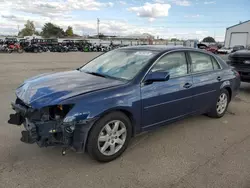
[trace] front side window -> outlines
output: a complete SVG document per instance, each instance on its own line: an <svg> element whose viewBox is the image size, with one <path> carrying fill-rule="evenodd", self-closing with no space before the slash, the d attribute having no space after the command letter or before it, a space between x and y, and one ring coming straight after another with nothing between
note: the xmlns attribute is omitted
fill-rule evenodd
<svg viewBox="0 0 250 188"><path fill-rule="evenodd" d="M169 72L170 78L175 77L183 76L187 74L188 72L188 68L186 59L185 52L173 52L175 53L168 54L161 58L155 65L152 69L151 71L153 72L158 71L164 71Z"/></svg>
<svg viewBox="0 0 250 188"><path fill-rule="evenodd" d="M197 72L204 72L213 70L213 65L212 60L210 56L210 55L205 54L197 52L192 52L188 53L190 54L192 65L192 72L196 73Z"/></svg>
<svg viewBox="0 0 250 188"><path fill-rule="evenodd" d="M147 63L149 63L150 59L155 56L157 52L152 51L148 50L126 50L121 49L117 50L114 50L106 53L98 57L91 61L87 64L83 66L80 70L81 71L93 74L93 73L97 73L108 77L120 79L129 80L133 79Z"/></svg>

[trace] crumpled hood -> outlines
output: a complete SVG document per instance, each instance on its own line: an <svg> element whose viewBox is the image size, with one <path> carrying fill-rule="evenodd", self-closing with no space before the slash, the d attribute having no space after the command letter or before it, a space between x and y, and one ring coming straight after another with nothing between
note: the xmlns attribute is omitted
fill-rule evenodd
<svg viewBox="0 0 250 188"><path fill-rule="evenodd" d="M120 85L124 83L123 81L115 80L96 76L75 70L76 71L71 71L40 75L27 80L16 90L16 94L18 98L22 100L26 104L35 108L41 108L45 106L57 104L61 101L74 96L94 91L102 89Z"/></svg>

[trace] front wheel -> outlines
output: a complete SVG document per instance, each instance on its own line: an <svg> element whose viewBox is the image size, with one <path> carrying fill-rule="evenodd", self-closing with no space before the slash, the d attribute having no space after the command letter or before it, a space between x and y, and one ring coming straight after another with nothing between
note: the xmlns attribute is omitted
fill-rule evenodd
<svg viewBox="0 0 250 188"><path fill-rule="evenodd" d="M216 102L212 107L209 113L208 112L208 116L215 118L219 118L223 117L227 109L230 99L230 97L228 91L226 89L222 89L218 97L217 96L217 100Z"/></svg>
<svg viewBox="0 0 250 188"><path fill-rule="evenodd" d="M91 157L101 162L108 162L113 160L120 156L126 149L127 147L132 134L132 128L131 123L128 117L124 114L120 112L114 112L105 116L95 123L88 137L87 150Z"/></svg>

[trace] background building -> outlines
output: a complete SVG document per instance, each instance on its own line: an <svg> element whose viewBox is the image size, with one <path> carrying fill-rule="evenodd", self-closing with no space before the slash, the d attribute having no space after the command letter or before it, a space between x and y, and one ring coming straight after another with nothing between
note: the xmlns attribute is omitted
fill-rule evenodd
<svg viewBox="0 0 250 188"><path fill-rule="evenodd" d="M242 45L246 47L246 46L250 45L250 20L248 20L248 21L240 23L236 25L230 27L226 29L225 43L225 47L230 48L228 47L232 47L236 45Z"/></svg>

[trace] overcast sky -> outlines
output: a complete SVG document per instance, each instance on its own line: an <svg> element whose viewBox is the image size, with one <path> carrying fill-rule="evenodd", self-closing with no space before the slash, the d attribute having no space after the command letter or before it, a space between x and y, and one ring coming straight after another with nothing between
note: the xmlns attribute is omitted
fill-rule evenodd
<svg viewBox="0 0 250 188"><path fill-rule="evenodd" d="M167 38L176 37L186 39L196 38L201 39L206 36L215 36L218 41L223 41L226 27L239 23L239 21L245 21L250 19L250 0L146 0L120 0L113 1L107 0L0 0L0 34L17 34L19 24L20 30L27 19L34 21L37 30L41 30L44 23L48 22L52 22L60 26L65 29L69 25L73 27L75 33L82 35L87 34L94 35L97 31L97 18L100 18L100 32L105 34L114 35L126 35L142 33L149 33L162 38Z"/></svg>

